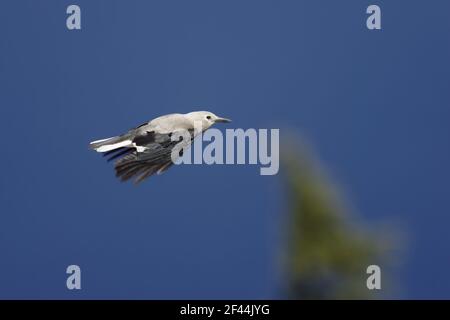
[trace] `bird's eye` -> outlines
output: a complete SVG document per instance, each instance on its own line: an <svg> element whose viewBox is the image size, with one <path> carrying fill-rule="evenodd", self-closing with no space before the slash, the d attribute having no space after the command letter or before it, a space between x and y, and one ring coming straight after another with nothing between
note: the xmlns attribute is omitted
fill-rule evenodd
<svg viewBox="0 0 450 320"><path fill-rule="evenodd" d="M211 118L212 117L208 115L207 117L206 115L206 119L210 120Z"/></svg>

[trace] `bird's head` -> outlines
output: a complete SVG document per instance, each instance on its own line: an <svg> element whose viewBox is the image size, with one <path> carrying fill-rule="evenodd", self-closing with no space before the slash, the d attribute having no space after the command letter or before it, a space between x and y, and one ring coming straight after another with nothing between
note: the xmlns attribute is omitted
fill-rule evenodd
<svg viewBox="0 0 450 320"><path fill-rule="evenodd" d="M191 112L186 115L192 120L196 122L200 122L202 125L202 129L205 130L207 129L216 123L228 123L232 120L220 117L219 117L211 112L205 111L197 111L195 112Z"/></svg>

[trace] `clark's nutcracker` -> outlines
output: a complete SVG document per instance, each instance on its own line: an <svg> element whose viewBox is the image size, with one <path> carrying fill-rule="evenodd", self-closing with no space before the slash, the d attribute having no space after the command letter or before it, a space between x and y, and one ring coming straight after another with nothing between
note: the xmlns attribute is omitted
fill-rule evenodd
<svg viewBox="0 0 450 320"><path fill-rule="evenodd" d="M116 175L123 182L135 177L135 183L139 183L150 176L155 173L160 174L165 171L173 164L171 154L173 147L181 141L179 140L173 142L171 138L173 133L182 131L189 132L191 137L189 145L197 134L204 131L217 122L230 122L231 120L219 117L210 112L204 111L198 111L185 114L172 114L161 116L132 129L123 135L95 141L90 143L90 147L108 157L108 162L116 158L115 167ZM200 130L195 130L199 127Z"/></svg>

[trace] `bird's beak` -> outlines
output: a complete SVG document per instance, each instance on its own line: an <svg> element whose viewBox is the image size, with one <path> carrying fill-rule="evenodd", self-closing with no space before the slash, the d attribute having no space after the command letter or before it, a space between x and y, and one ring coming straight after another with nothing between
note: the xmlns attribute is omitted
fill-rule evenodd
<svg viewBox="0 0 450 320"><path fill-rule="evenodd" d="M221 118L219 117L215 119L214 122L219 123L227 123L231 122L231 120L226 118Z"/></svg>

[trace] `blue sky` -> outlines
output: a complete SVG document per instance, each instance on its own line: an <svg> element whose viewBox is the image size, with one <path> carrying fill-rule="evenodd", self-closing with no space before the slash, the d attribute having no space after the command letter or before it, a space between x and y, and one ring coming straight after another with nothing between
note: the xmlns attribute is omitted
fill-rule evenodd
<svg viewBox="0 0 450 320"><path fill-rule="evenodd" d="M382 9L382 31L368 31L365 25L367 1L269 1L265 0L233 1L123 1L21 1L4 0L0 12L0 132L3 137L0 229L0 298L275 298L279 291L279 268L275 258L279 255L280 221L283 205L279 176L261 177L256 166L178 166L138 187L116 181L112 167L86 147L89 141L118 134L161 114L206 109L233 119L234 128L280 128L294 129L311 143L325 166L367 225L392 220L408 234L408 252L398 274L402 298L450 298L448 213L449 135L450 22L447 17L450 7L447 1L375 1ZM65 268L70 264L81 265L83 288L79 293L65 289ZM82 31L68 31L65 24L67 5L77 3L82 9Z"/></svg>

